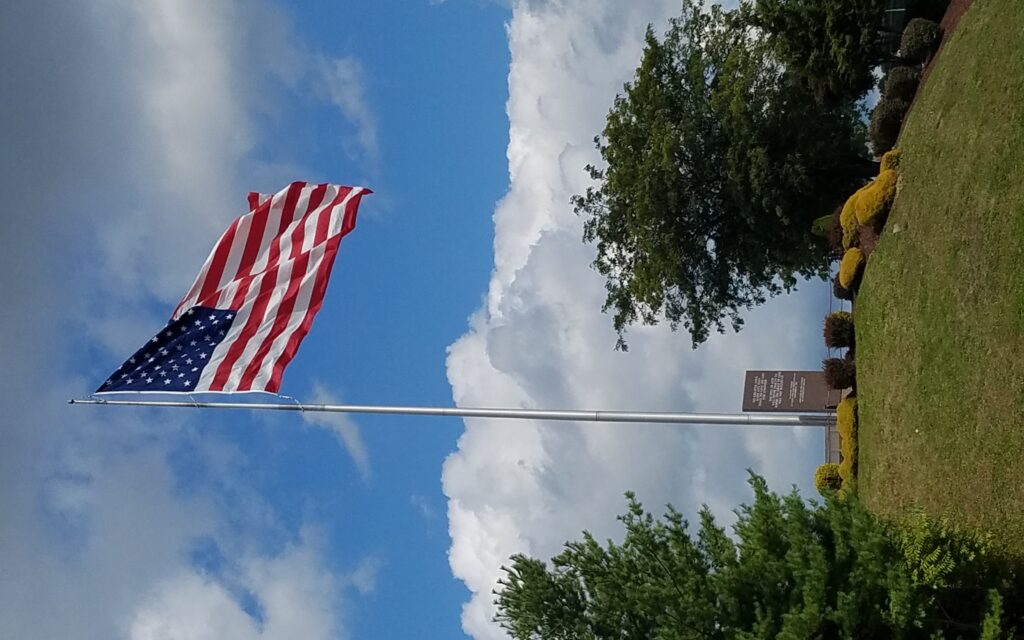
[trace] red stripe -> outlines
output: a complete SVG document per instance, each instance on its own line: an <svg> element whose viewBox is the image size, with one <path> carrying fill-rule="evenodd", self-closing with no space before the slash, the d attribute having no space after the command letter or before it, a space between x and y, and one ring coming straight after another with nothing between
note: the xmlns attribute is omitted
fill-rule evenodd
<svg viewBox="0 0 1024 640"><path fill-rule="evenodd" d="M259 196L261 195L257 192L250 192L247 197L248 200L249 210L252 211L257 208L260 204Z"/></svg>
<svg viewBox="0 0 1024 640"><path fill-rule="evenodd" d="M279 265L274 265L263 273L259 291L252 303L252 309L242 330L236 339L231 343L224 358L219 365L210 386L210 390L217 391L222 390L234 365L257 330L263 323L266 310L276 285ZM251 279L241 289L248 290L251 285Z"/></svg>
<svg viewBox="0 0 1024 640"><path fill-rule="evenodd" d="M287 325L296 303L303 275L306 275L310 254L304 252L294 261L292 273L288 288L282 301L271 329L248 364L244 373L239 382L238 390L249 390L254 378L258 375L263 361L270 350L275 339L280 335Z"/></svg>
<svg viewBox="0 0 1024 640"><path fill-rule="evenodd" d="M235 234L244 216L235 220L222 237L214 251L214 255L209 268L205 274L196 303L199 304L206 300L210 295L216 292L228 257L234 242Z"/></svg>
<svg viewBox="0 0 1024 640"><path fill-rule="evenodd" d="M302 322L289 338L283 351L274 365L272 376L267 384L266 391L275 393L279 390L284 368L288 365L296 353L300 343L307 334L311 326L315 316L321 308L332 267L341 239L340 234L329 239L326 244L325 253L317 272L311 296L310 303Z"/></svg>

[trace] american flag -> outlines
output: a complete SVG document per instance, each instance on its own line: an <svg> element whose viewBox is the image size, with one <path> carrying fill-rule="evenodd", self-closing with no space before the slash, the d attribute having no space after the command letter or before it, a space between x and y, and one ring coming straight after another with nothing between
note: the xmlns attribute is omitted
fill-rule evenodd
<svg viewBox="0 0 1024 640"><path fill-rule="evenodd" d="M179 303L166 326L109 377L96 393L129 391L152 392L228 392L257 391L278 392L285 367L291 361L320 308L341 238L354 228L360 198L372 191L364 188L293 182L275 195L249 194L250 211L233 222L217 242L185 297Z"/></svg>

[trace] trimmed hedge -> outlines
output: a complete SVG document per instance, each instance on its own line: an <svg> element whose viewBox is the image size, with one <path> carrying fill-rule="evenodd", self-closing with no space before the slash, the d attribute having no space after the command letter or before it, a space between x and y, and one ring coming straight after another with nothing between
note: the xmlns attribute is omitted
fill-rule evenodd
<svg viewBox="0 0 1024 640"><path fill-rule="evenodd" d="M909 103L905 100L883 97L872 112L868 128L868 133L874 154L879 155L893 148L897 141L904 117L909 108Z"/></svg>
<svg viewBox="0 0 1024 640"><path fill-rule="evenodd" d="M859 248L853 247L846 251L841 261L838 276L838 280L841 285L846 288L855 291L858 285L866 259L862 251Z"/></svg>
<svg viewBox="0 0 1024 640"><path fill-rule="evenodd" d="M846 358L828 358L822 361L823 367L823 371L826 382L831 388L839 390L854 387L856 380L856 369L854 361Z"/></svg>
<svg viewBox="0 0 1024 640"><path fill-rule="evenodd" d="M894 148L882 155L880 162L880 172L889 170L900 171L902 154L900 150Z"/></svg>
<svg viewBox="0 0 1024 640"><path fill-rule="evenodd" d="M840 226L842 230L842 247L845 249L855 246L859 243L859 237L857 231L857 219L856 214L857 202L860 192L859 190L849 197L843 206L839 218Z"/></svg>
<svg viewBox="0 0 1024 640"><path fill-rule="evenodd" d="M833 293L835 297L841 300L853 300L853 292L845 287L842 286L838 279L838 274L833 281Z"/></svg>
<svg viewBox="0 0 1024 640"><path fill-rule="evenodd" d="M855 481L858 468L858 430L857 403L856 398L847 398L839 403L836 413L837 427L840 437L841 453L842 459L838 469L843 482L842 488L846 489L848 482Z"/></svg>
<svg viewBox="0 0 1024 640"><path fill-rule="evenodd" d="M920 79L920 74L918 70L909 66L898 66L891 69L885 79L882 91L882 95L888 98L907 101L909 102L914 96L917 90Z"/></svg>
<svg viewBox="0 0 1024 640"><path fill-rule="evenodd" d="M840 474L839 465L832 463L826 463L819 466L816 470L814 478L815 487L821 496L826 496L832 492L838 491L842 485L842 478Z"/></svg>
<svg viewBox="0 0 1024 640"><path fill-rule="evenodd" d="M939 24L931 20L916 18L909 21L901 37L899 53L902 58L914 62L922 63L937 50L942 37L942 30Z"/></svg>
<svg viewBox="0 0 1024 640"><path fill-rule="evenodd" d="M880 171L879 176L867 186L861 189L854 208L856 217L858 223L865 226L880 225L887 217L896 193L897 173L891 169Z"/></svg>
<svg viewBox="0 0 1024 640"><path fill-rule="evenodd" d="M836 311L826 316L823 329L823 335L826 346L833 348L849 348L854 346L855 340L855 334L853 318L851 313L844 311Z"/></svg>

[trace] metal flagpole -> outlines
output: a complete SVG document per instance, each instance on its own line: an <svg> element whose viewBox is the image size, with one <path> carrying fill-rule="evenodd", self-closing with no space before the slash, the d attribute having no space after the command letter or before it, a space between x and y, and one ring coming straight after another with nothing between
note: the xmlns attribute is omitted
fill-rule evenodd
<svg viewBox="0 0 1024 640"><path fill-rule="evenodd" d="M509 409L499 408L464 408L313 404L287 403L256 403L185 401L111 400L98 398L68 400L69 404L190 408L205 408L349 413L387 414L519 419L571 421L731 425L736 426L756 425L769 426L804 426L821 427L826 425L826 415L806 414L741 414L636 412L606 411Z"/></svg>

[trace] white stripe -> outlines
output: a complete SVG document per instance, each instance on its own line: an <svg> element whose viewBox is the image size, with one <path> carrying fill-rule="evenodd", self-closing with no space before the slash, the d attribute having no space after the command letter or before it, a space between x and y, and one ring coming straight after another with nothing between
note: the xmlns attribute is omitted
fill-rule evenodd
<svg viewBox="0 0 1024 640"><path fill-rule="evenodd" d="M223 388L223 391L236 391L245 371L272 328L290 283L294 261L288 260L280 263L276 282L258 329L248 342L239 357L232 366L231 370Z"/></svg>
<svg viewBox="0 0 1024 640"><path fill-rule="evenodd" d="M212 263L219 247L223 243L228 232L231 228L230 224L228 228L223 232L206 259L188 292L182 299L172 315L171 320L176 320L189 308L195 305Z"/></svg>
<svg viewBox="0 0 1024 640"><path fill-rule="evenodd" d="M273 266L268 264L271 246L275 243L280 247L284 236L288 233L292 221L305 215L309 205L310 196L315 186L306 185L300 191L291 220L283 233L279 233L284 207L284 198L281 202L281 206L271 207L270 213L258 253L252 268L249 273L254 274L265 270Z"/></svg>
<svg viewBox="0 0 1024 640"><path fill-rule="evenodd" d="M316 281L316 276L325 257L327 243L322 243L312 250L309 260L309 267L302 280L296 299L296 303L290 316L288 323L274 340L270 349L264 358L259 371L253 381L251 389L265 389L272 377L275 364L279 359L292 335L296 332L308 313Z"/></svg>
<svg viewBox="0 0 1024 640"><path fill-rule="evenodd" d="M364 191L363 187L354 187L349 193L343 201L339 204L340 214L337 209L333 213L328 234L329 238L335 236L341 232L346 213L349 203L353 197Z"/></svg>
<svg viewBox="0 0 1024 640"><path fill-rule="evenodd" d="M260 290L265 274L254 277L241 305L235 312L233 322L225 337L213 352L208 360L196 385L195 390L200 391L209 390L220 364L225 358L230 347L239 337L253 309L253 303ZM234 282L221 293L221 302L227 297L229 302L239 285L238 281ZM217 308L227 308L219 303Z"/></svg>
<svg viewBox="0 0 1024 640"><path fill-rule="evenodd" d="M302 218L296 218L286 231L282 236L281 249L280 255L285 259L289 258L292 251L292 236L294 229L300 225L304 225L303 238L303 248L307 239L312 238L311 233L315 233L315 221L311 231L309 225L310 220L317 220L321 216L323 211L327 209L337 196L339 191L338 187L334 185L328 185L324 198L316 209L311 212L307 212L306 216Z"/></svg>

